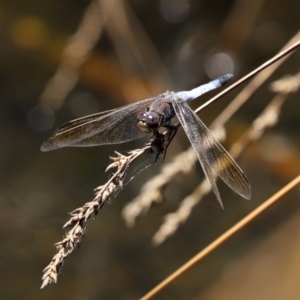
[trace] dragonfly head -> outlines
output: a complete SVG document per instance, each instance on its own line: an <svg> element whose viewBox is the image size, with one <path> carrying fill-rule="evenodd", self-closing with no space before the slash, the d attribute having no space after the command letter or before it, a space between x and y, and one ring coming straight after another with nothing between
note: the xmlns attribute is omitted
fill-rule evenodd
<svg viewBox="0 0 300 300"><path fill-rule="evenodd" d="M141 131L142 130L144 132L149 133L153 131L153 129L159 128L158 127L160 122L160 118L159 115L153 112L145 112L138 115L138 121L137 125Z"/></svg>

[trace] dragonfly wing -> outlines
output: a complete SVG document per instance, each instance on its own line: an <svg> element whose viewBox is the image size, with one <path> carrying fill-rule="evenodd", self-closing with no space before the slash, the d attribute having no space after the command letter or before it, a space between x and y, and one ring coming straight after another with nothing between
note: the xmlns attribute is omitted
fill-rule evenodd
<svg viewBox="0 0 300 300"><path fill-rule="evenodd" d="M137 127L137 118L138 114L146 110L146 107L150 105L154 100L156 98L151 98L145 100L130 104L117 109L112 110L92 115L71 121L61 126L54 134L54 135L44 142L41 148L42 151L48 151L68 146L75 147L81 147L94 146L108 144L116 144L125 142L143 137L146 134Z"/></svg>
<svg viewBox="0 0 300 300"><path fill-rule="evenodd" d="M174 109L178 118L186 133L195 151L207 177L218 200L221 204L221 200L216 183L216 177L218 176L234 191L246 199L251 199L251 190L250 185L246 177L235 161L233 159L223 147L212 135L209 130L201 120L188 105L187 102L179 98L175 98L173 104Z"/></svg>
<svg viewBox="0 0 300 300"><path fill-rule="evenodd" d="M62 125L55 131L55 135L56 135L63 132L73 128L80 125L96 120L96 119L108 114L118 109L112 109L114 110L110 110L102 112L101 112L86 116L70 121L67 122Z"/></svg>

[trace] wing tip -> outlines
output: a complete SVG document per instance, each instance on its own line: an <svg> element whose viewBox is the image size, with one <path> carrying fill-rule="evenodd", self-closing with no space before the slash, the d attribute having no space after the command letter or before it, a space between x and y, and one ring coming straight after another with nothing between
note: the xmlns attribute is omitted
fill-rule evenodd
<svg viewBox="0 0 300 300"><path fill-rule="evenodd" d="M244 199L249 200L251 200L252 194L251 195L251 190L250 190L246 193L245 193L242 195Z"/></svg>
<svg viewBox="0 0 300 300"><path fill-rule="evenodd" d="M54 145L48 141L46 141L41 145L40 149L42 152L46 152L54 150L58 148L56 145Z"/></svg>
<svg viewBox="0 0 300 300"><path fill-rule="evenodd" d="M242 196L247 200L250 200L252 196L251 186L249 181L245 175L244 176L244 177L246 181L246 187L245 191Z"/></svg>
<svg viewBox="0 0 300 300"><path fill-rule="evenodd" d="M252 196L251 187L247 179L247 183L246 187L245 185L243 189L238 192L237 193L245 199L248 200L250 200Z"/></svg>

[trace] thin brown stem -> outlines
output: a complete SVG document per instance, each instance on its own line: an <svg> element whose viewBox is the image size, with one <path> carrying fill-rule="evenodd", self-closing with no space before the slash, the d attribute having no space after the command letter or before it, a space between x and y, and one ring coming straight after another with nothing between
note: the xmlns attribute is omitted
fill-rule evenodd
<svg viewBox="0 0 300 300"><path fill-rule="evenodd" d="M233 84L205 103L195 110L196 113L200 112L211 104L230 92L232 90L240 85L249 79L260 73L257 77L256 81L260 82L264 82L266 78L268 78L282 62L288 58L291 53L297 49L300 45L300 32L298 32L292 39L289 43L294 42L293 45L289 46L287 49L283 50L278 54L245 76ZM258 86L252 82L248 84L251 88L252 94ZM272 66L267 72L261 73L265 68ZM280 62L276 64L278 60L282 60Z"/></svg>
<svg viewBox="0 0 300 300"><path fill-rule="evenodd" d="M242 229L248 224L255 219L264 212L277 202L282 199L288 193L298 186L300 183L300 175L299 175L279 191L267 200L261 205L235 225L214 241L186 263L163 281L153 289L140 299L143 300L147 300L152 298L165 288L171 283L208 255L224 243L231 237Z"/></svg>

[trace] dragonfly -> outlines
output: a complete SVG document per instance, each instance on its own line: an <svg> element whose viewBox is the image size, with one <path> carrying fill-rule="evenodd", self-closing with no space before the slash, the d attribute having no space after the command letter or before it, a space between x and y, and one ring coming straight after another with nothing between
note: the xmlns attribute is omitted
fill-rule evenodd
<svg viewBox="0 0 300 300"><path fill-rule="evenodd" d="M197 156L206 177L219 203L223 207L222 201L220 195L216 182L218 176L236 193L246 199L251 199L251 189L249 181L241 169L230 155L214 137L210 131L199 117L191 108L188 103L197 98L203 94L222 86L230 80L233 75L227 74L189 91L173 92L166 92L155 97L147 99L123 106L119 108L90 115L68 122L59 127L54 134L42 144L41 149L43 152L65 147L84 147L123 143L143 137L148 133L152 133L152 147L157 149L158 155L162 153L165 155L166 150L176 133L179 126L182 126ZM178 125L170 123L176 116L179 121ZM167 134L162 134L161 129L164 129Z"/></svg>

